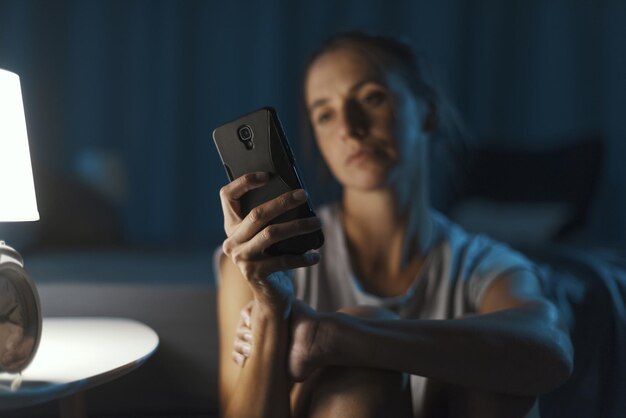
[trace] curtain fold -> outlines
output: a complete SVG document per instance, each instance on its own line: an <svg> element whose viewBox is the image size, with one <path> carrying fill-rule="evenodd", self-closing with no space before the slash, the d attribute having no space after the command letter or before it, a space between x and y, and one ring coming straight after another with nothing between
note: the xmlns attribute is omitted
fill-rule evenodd
<svg viewBox="0 0 626 418"><path fill-rule="evenodd" d="M211 139L212 128L245 112L268 104L277 107L297 154L301 154L299 119L301 69L309 53L327 36L338 30L357 29L402 36L422 52L436 76L478 139L520 148L544 148L578 136L603 134L609 151L587 232L590 239L626 245L626 168L626 131L623 114L626 109L626 3L615 1L465 1L461 0L384 2L373 0L298 2L282 0L258 1L178 1L0 0L0 66L21 74L33 160L63 174L101 185L120 212L127 242L138 245L214 245L223 238L221 214L217 192L226 179ZM313 194L323 201L323 191L310 179Z"/></svg>

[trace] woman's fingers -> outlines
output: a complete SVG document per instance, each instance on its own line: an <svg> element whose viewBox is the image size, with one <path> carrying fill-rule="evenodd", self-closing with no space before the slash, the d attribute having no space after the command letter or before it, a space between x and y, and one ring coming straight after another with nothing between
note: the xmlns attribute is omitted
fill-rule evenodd
<svg viewBox="0 0 626 418"><path fill-rule="evenodd" d="M253 258L255 254L263 253L271 245L289 238L314 232L321 228L321 220L317 217L308 217L310 218L298 219L279 224L274 224L267 226L255 236L245 244L241 250L241 257L248 259Z"/></svg>
<svg viewBox="0 0 626 418"><path fill-rule="evenodd" d="M251 305L250 303L240 311L240 326L250 328L251 320Z"/></svg>
<svg viewBox="0 0 626 418"><path fill-rule="evenodd" d="M223 200L231 202L236 202L246 193L251 190L262 186L269 178L268 172L256 172L245 174L234 180L221 188L220 192L220 196Z"/></svg>
<svg viewBox="0 0 626 418"><path fill-rule="evenodd" d="M241 366L243 366L245 359L245 357L241 354L235 351L232 352L232 357L235 363Z"/></svg>
<svg viewBox="0 0 626 418"><path fill-rule="evenodd" d="M234 342L232 356L234 361L239 365L243 365L244 359L249 358L251 353L252 347L252 334L249 328L244 328L240 327L237 331L237 335Z"/></svg>
<svg viewBox="0 0 626 418"><path fill-rule="evenodd" d="M228 236L232 231L228 230L232 228L241 221L240 204L239 200L244 194L251 190L261 187L267 183L269 176L267 172L256 172L243 175L221 188L220 193L220 198L225 220L225 229Z"/></svg>
<svg viewBox="0 0 626 418"><path fill-rule="evenodd" d="M252 333L250 329L251 328L242 328L237 330L236 340L245 342L251 344L252 342Z"/></svg>
<svg viewBox="0 0 626 418"><path fill-rule="evenodd" d="M246 358L250 358L251 348L251 344L246 342L237 340L234 345L234 349L233 351L240 354Z"/></svg>
<svg viewBox="0 0 626 418"><path fill-rule="evenodd" d="M254 301L252 300L245 305L240 312L240 317L237 325L236 334L233 346L232 358L237 364L242 365L245 359L249 357L251 351L252 341L251 318Z"/></svg>
<svg viewBox="0 0 626 418"><path fill-rule="evenodd" d="M230 240L236 243L240 243L245 242L251 239L260 231L268 225L270 221L282 214L303 204L307 199L307 194L302 188L298 190L287 192L252 209L236 228L231 235L225 242L225 244Z"/></svg>
<svg viewBox="0 0 626 418"><path fill-rule="evenodd" d="M247 312L248 315L251 315L253 308L255 303L253 299L246 304L242 310Z"/></svg>
<svg viewBox="0 0 626 418"><path fill-rule="evenodd" d="M248 279L251 284L256 285L265 282L269 275L278 272L290 270L302 267L308 267L317 264L320 259L319 253L311 251L301 255L285 255L270 257L264 260L260 260L252 263L242 263L239 267L243 275Z"/></svg>

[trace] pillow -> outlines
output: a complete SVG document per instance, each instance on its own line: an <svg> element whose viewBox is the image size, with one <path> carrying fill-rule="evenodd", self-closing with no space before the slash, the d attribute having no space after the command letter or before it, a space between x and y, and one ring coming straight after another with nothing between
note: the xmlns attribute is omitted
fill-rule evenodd
<svg viewBox="0 0 626 418"><path fill-rule="evenodd" d="M571 208L564 202L504 202L482 198L471 198L457 204L449 215L451 219L469 232L486 234L492 238L509 244L515 247L533 246L552 240L567 224L571 218Z"/></svg>
<svg viewBox="0 0 626 418"><path fill-rule="evenodd" d="M564 142L559 140L559 145L548 149L536 150L506 149L501 146L483 145L475 148L464 159L463 175L455 176L458 181L449 205L444 211L451 218L472 232L484 232L500 240L514 244L521 243L532 244L554 240L563 241L575 236L584 226L601 169L605 143L598 137Z"/></svg>

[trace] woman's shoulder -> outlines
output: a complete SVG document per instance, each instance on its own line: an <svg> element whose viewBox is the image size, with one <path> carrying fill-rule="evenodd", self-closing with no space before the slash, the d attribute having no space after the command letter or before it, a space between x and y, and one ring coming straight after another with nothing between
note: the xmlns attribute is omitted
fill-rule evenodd
<svg viewBox="0 0 626 418"><path fill-rule="evenodd" d="M440 245L448 247L450 252L464 258L469 262L473 264L479 260L487 258L493 260L498 260L502 263L511 264L521 264L528 265L532 264L525 256L504 243L495 240L483 233L466 231L462 226L457 224L439 212L435 212L433 215L440 233Z"/></svg>

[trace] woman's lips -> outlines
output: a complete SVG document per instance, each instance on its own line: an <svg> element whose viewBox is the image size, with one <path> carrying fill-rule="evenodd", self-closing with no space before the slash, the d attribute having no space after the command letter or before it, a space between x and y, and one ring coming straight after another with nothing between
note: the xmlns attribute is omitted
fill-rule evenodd
<svg viewBox="0 0 626 418"><path fill-rule="evenodd" d="M345 163L347 165L357 161L368 156L369 155L367 151L363 150L356 151L358 152L353 153L346 158Z"/></svg>

